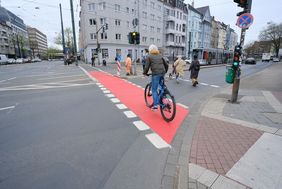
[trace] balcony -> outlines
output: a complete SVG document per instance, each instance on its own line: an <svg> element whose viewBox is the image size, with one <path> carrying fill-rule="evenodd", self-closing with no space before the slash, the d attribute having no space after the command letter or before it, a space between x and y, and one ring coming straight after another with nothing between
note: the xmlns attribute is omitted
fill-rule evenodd
<svg viewBox="0 0 282 189"><path fill-rule="evenodd" d="M167 21L174 21L175 23L176 18L173 16L169 15L166 17Z"/></svg>
<svg viewBox="0 0 282 189"><path fill-rule="evenodd" d="M166 31L167 34L172 33L170 34L174 34L176 31L175 32L174 28L167 28Z"/></svg>
<svg viewBox="0 0 282 189"><path fill-rule="evenodd" d="M175 46L175 42L171 41L167 41L166 44L166 46Z"/></svg>

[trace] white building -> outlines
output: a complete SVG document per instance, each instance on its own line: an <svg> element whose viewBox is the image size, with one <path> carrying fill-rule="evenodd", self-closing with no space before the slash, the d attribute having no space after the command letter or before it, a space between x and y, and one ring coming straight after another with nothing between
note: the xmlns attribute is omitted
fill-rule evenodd
<svg viewBox="0 0 282 189"><path fill-rule="evenodd" d="M185 50L187 38L186 36L187 24L187 19L188 11L186 6L184 2L184 0L176 0L172 1L164 0L164 22L165 26L164 35L164 42L165 40L164 46L165 50L164 54L171 59L175 59L175 57L179 55L184 56L186 56L186 48Z"/></svg>
<svg viewBox="0 0 282 189"><path fill-rule="evenodd" d="M192 6L188 4L188 11L187 24L188 22L187 31L187 35L186 54L188 58L192 59L193 50L202 47L202 14L196 9Z"/></svg>
<svg viewBox="0 0 282 189"><path fill-rule="evenodd" d="M47 43L47 39L46 35L39 31L38 29L28 26L27 29L29 38L29 42L32 55L32 56L37 57L41 57L39 58L46 57L47 55L47 50L48 48Z"/></svg>
<svg viewBox="0 0 282 189"><path fill-rule="evenodd" d="M150 44L154 44L159 47L163 47L163 3L159 1L137 0L106 0L102 1L90 0L81 0L80 3L81 8L80 17L79 41L81 52L87 62L90 62L92 55L97 53L96 49L98 43L102 52L98 53L99 61L103 59L112 63L117 55L121 55L123 62L128 54L132 54L133 60L140 56L144 49L148 48ZM128 38L128 34L133 31L140 31L140 45L135 46L129 43ZM138 18L138 27L133 28L133 19ZM109 28L103 32L104 29L98 30L107 23Z"/></svg>

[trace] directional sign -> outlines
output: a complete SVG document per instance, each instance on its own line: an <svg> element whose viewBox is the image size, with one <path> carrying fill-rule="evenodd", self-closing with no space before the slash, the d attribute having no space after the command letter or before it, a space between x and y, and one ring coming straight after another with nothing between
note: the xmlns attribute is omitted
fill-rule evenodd
<svg viewBox="0 0 282 189"><path fill-rule="evenodd" d="M253 14L247 13L243 13L245 14L240 15L238 18L236 25L241 28L244 29L249 28L251 24L252 24L254 19L252 15Z"/></svg>

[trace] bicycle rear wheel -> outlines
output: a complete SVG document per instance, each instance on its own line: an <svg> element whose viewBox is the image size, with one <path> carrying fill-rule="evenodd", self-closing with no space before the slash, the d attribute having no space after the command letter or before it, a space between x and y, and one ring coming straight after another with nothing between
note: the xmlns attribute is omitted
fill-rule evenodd
<svg viewBox="0 0 282 189"><path fill-rule="evenodd" d="M166 122L169 122L173 120L176 114L176 105L175 101L174 96L171 95L169 91L167 91L162 98L161 101L162 104L160 110L161 108L161 114L163 118Z"/></svg>
<svg viewBox="0 0 282 189"><path fill-rule="evenodd" d="M146 85L144 92L144 97L146 105L150 108L153 106L153 99L151 87L151 83L150 83Z"/></svg>

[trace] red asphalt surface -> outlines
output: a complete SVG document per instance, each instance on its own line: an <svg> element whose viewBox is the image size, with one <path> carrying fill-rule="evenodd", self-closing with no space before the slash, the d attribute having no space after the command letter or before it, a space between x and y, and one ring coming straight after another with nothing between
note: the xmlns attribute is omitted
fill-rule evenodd
<svg viewBox="0 0 282 189"><path fill-rule="evenodd" d="M114 76L100 72L94 71L89 74L97 79L101 83L125 105L132 111L145 123L156 133L164 140L169 144L171 143L178 129L185 118L188 115L189 111L181 106L177 105L176 110L176 115L173 121L168 123L164 121L161 115L160 111L153 112L151 109L146 106L144 99L144 90L127 82L124 80Z"/></svg>

